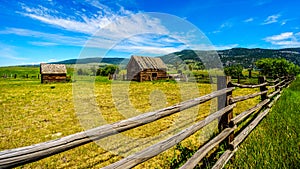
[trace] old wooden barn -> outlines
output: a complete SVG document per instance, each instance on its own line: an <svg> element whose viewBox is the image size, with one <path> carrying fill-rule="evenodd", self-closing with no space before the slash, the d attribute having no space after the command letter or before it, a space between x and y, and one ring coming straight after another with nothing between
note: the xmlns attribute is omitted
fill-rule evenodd
<svg viewBox="0 0 300 169"><path fill-rule="evenodd" d="M144 81L150 81L155 80L166 79L167 77L167 67L164 63L160 58L147 57L141 56L131 56L131 58L127 66L127 79L129 80L133 80L141 82Z"/></svg>
<svg viewBox="0 0 300 169"><path fill-rule="evenodd" d="M66 78L67 71L66 66L63 64L49 64L41 63L40 65L41 83L61 82L66 82L67 76Z"/></svg>

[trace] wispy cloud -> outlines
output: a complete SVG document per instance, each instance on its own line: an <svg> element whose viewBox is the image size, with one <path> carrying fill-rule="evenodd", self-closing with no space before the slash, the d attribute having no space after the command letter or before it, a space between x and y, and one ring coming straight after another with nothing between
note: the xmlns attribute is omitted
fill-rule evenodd
<svg viewBox="0 0 300 169"><path fill-rule="evenodd" d="M255 0L255 6L261 6L269 3L273 1L271 0Z"/></svg>
<svg viewBox="0 0 300 169"><path fill-rule="evenodd" d="M36 31L26 29L14 28L7 28L3 30L0 30L0 34L12 34L20 36L32 37L33 38L47 40L47 42L29 42L29 43L40 46L58 45L60 44L67 45L82 46L85 42L87 39L87 37L75 37L63 36L63 35L47 33Z"/></svg>
<svg viewBox="0 0 300 169"><path fill-rule="evenodd" d="M246 23L254 21L254 18L251 17L251 18L246 19L242 22L246 22Z"/></svg>
<svg viewBox="0 0 300 169"><path fill-rule="evenodd" d="M12 46L0 43L1 48L0 49L0 58L2 58L6 60L13 60L18 61L27 60L27 58L19 57L18 58L18 53L16 51L16 47L14 46Z"/></svg>
<svg viewBox="0 0 300 169"><path fill-rule="evenodd" d="M282 47L288 48L289 47L299 47L300 45L300 32L296 33L290 32L285 32L278 35L275 35L267 37L264 39L265 41L277 46Z"/></svg>
<svg viewBox="0 0 300 169"><path fill-rule="evenodd" d="M180 41L171 37L168 37L164 35L152 34L146 34L142 35L138 35L125 39L120 43L119 43L110 50L113 50L132 53L159 55L166 54L174 52L188 48L188 45L187 45Z"/></svg>
<svg viewBox="0 0 300 169"><path fill-rule="evenodd" d="M205 44L207 45L198 45L196 48L196 49L201 50L221 50L230 49L240 46L237 44L221 45Z"/></svg>
<svg viewBox="0 0 300 169"><path fill-rule="evenodd" d="M226 22L222 24L221 24L220 28L222 29L227 28L231 28L233 25L233 23L229 21Z"/></svg>
<svg viewBox="0 0 300 169"><path fill-rule="evenodd" d="M212 32L214 34L220 33L221 32L226 29L228 29L232 27L233 27L233 22L230 20L229 20L225 22L220 25L218 29Z"/></svg>
<svg viewBox="0 0 300 169"><path fill-rule="evenodd" d="M56 10L52 9L39 5L38 7L30 7L24 4L21 4L23 11L16 12L22 15L54 26L60 28L70 31L91 35L95 33L100 29L106 26L112 22L125 15L132 14L123 8L120 9L120 11L115 12L106 6L101 4L99 1L91 1L89 3L98 8L101 9L101 12L94 13L93 15L87 15L81 11L77 11L73 9L74 16L66 15L60 13Z"/></svg>
<svg viewBox="0 0 300 169"><path fill-rule="evenodd" d="M267 17L262 24L264 25L269 24L275 23L278 22L278 18L282 16L279 14L275 14L277 15L272 15Z"/></svg>
<svg viewBox="0 0 300 169"><path fill-rule="evenodd" d="M293 38L294 36L293 32L284 32L286 33L282 33L278 35L274 35L266 38L266 40L273 41L277 41L289 39Z"/></svg>
<svg viewBox="0 0 300 169"><path fill-rule="evenodd" d="M129 52L137 51L138 52L146 52L154 54L164 54L180 50L187 48L188 44L192 46L198 45L192 40L202 37L193 37L195 36L193 31L183 31L185 25L180 25L179 28L176 24L170 27L167 22L171 21L173 19L166 19L170 16L161 16L156 14L152 15L148 13L139 12L135 13L127 10L123 7L119 5L119 10L112 10L98 1L94 0L86 0L84 2L91 6L96 8L98 12L89 12L87 8L83 10L82 8L78 9L72 9L75 16L62 14L55 10L41 6L32 7L24 4L22 4L23 11L18 11L19 14L47 24L58 29L66 31L76 32L75 36L71 37L63 35L46 33L25 29L13 28L9 28L0 32L0 33L13 34L21 36L28 36L36 38L38 40L30 40L28 43L39 46L47 46L63 44L95 48L99 48L108 50L112 49L120 51ZM220 27L221 30L232 27L232 22L224 22ZM159 39L157 36L147 36L150 35L159 35ZM165 35L172 35L172 37L164 36Z"/></svg>
<svg viewBox="0 0 300 169"><path fill-rule="evenodd" d="M87 47L93 47L107 49L113 48L116 44L125 39L130 38L138 34L168 34L169 32L161 23L159 19L142 13L133 13L125 9L121 5L119 11L113 11L109 8L98 1L92 0L86 0L88 4L98 8L101 12L91 15L87 15L79 11L75 11L81 19L79 21L78 18L65 17L54 10L40 6L35 8L26 6L25 4L21 4L24 11L18 13L31 18L65 30L79 33L83 33L90 37L89 40L85 37L69 37L60 35L44 33L35 31L13 28L0 32L0 33L8 33L23 36L28 36L40 38L48 40L49 41L30 41L31 44L40 46L55 45L59 43L69 43L69 45L81 45ZM149 39L144 38L139 41L145 43L134 44L130 47L119 47L119 49L129 50L136 49L151 51L151 48L154 54L158 51L174 50L170 48L169 49L163 48L160 50L155 48L154 44L159 42L150 41ZM162 44L166 42L166 41L160 43ZM84 43L85 40L88 43Z"/></svg>
<svg viewBox="0 0 300 169"><path fill-rule="evenodd" d="M33 41L29 42L29 43L36 46L58 46L59 44L58 43L48 42Z"/></svg>

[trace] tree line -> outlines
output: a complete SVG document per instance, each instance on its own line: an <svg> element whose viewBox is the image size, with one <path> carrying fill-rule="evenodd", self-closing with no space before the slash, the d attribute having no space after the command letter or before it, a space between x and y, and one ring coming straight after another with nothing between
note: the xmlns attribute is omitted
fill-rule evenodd
<svg viewBox="0 0 300 169"><path fill-rule="evenodd" d="M260 74L266 76L270 77L279 76L295 75L300 74L300 67L289 61L283 58L264 58L255 62L255 68L260 71ZM228 66L224 68L224 72L226 75L234 77L234 78L241 77L243 76L242 72L243 70L243 66L238 64L239 65L236 65ZM250 72L253 69L249 69Z"/></svg>
<svg viewBox="0 0 300 169"><path fill-rule="evenodd" d="M259 60L254 63L256 71L257 70L259 70L261 75L267 76L269 77L280 76L295 75L300 74L300 67L297 65L283 58L264 58ZM88 75L90 74L98 76L104 76L113 75L114 73L118 73L120 70L118 66L114 65L105 65L107 66L97 68L95 67L90 68L89 72L85 71L82 69L78 69L77 72L78 75ZM229 76L231 76L234 78L243 77L243 76L242 72L244 68L242 65L238 64L236 65L228 66L224 67L224 73ZM197 64L193 62L194 67L189 69L194 70L192 69L200 70L198 69L202 70L204 65ZM248 70L250 71L253 69L251 68ZM192 65L192 64L188 64L189 66Z"/></svg>
<svg viewBox="0 0 300 169"><path fill-rule="evenodd" d="M95 67L91 67L89 70L80 68L77 70L77 74L79 75L83 75L104 76L113 75L114 73L118 73L119 71L119 67L115 65L105 65L107 66L97 68Z"/></svg>

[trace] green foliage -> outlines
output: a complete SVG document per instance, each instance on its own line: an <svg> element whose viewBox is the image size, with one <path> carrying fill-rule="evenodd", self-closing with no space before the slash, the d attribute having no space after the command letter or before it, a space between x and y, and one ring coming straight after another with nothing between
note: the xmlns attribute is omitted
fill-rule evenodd
<svg viewBox="0 0 300 169"><path fill-rule="evenodd" d="M300 129L300 124L298 119L300 118L300 109L299 105L300 95L300 81L298 76L297 80L292 83L289 88L286 88L280 98L269 113L241 145L237 152L235 154L235 158L224 168L300 168L300 161L299 163L300 155L299 147L300 141L299 137Z"/></svg>
<svg viewBox="0 0 300 169"><path fill-rule="evenodd" d="M109 77L103 76L98 76L96 77L95 78L95 82L107 83L111 83L111 81L107 78Z"/></svg>
<svg viewBox="0 0 300 169"><path fill-rule="evenodd" d="M243 76L242 71L243 71L243 67L240 65L232 65L234 66L229 66L224 68L224 73L228 76L232 76L234 78L241 77Z"/></svg>
<svg viewBox="0 0 300 169"><path fill-rule="evenodd" d="M112 65L108 65L103 68L100 68L96 71L96 75L99 76L99 75L102 76L108 76L110 73L110 75L114 74L114 73L119 71L119 70L118 66Z"/></svg>
<svg viewBox="0 0 300 169"><path fill-rule="evenodd" d="M178 168L186 162L195 152L195 150L192 150L187 147L182 146L181 143L178 143L176 146L175 150L174 148L174 157L170 160L170 168ZM177 155L175 155L176 154L175 151L179 151L179 154Z"/></svg>
<svg viewBox="0 0 300 169"><path fill-rule="evenodd" d="M264 58L265 59L261 59L256 62L255 63L257 68L260 69L261 74L268 76L276 76L274 75L281 76L292 75L296 75L300 73L300 69L299 66L296 65L291 62L290 62L285 59L281 59L283 58L278 59Z"/></svg>

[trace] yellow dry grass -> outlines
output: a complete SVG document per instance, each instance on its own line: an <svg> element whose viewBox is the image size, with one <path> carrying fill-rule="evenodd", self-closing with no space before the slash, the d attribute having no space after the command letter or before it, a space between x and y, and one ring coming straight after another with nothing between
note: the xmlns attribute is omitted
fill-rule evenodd
<svg viewBox="0 0 300 169"><path fill-rule="evenodd" d="M90 101L93 99L96 103L90 107L96 106L101 112L95 116L85 116L79 111L87 107L76 108L77 101L74 102L74 90L72 83L52 84L40 84L38 80L28 81L9 79L0 79L0 112L1 116L0 121L0 150L10 149L34 144L58 138L82 131L88 128L95 127L95 125L115 122L124 119L135 116L142 113L152 111L175 104L182 101L207 94L212 91L212 84L197 84L166 82L148 82L138 83L134 82L125 84L121 82L111 83L105 83L99 82L93 83L93 95L80 98L79 102L94 103ZM23 168L97 168L105 166L139 150L168 137L197 121L202 119L215 110L215 101L210 101L201 105L174 115L103 140L96 143L91 143L44 159L39 161L24 165ZM196 133L187 139L183 141L182 145L191 149L195 149L205 142L216 130L216 121L213 124ZM138 168L169 168L171 159L178 153L173 148L136 167ZM260 99L255 98L239 103L233 112L237 114L256 104ZM247 94L256 92L255 90L245 89L238 89L233 92L234 96Z"/></svg>

